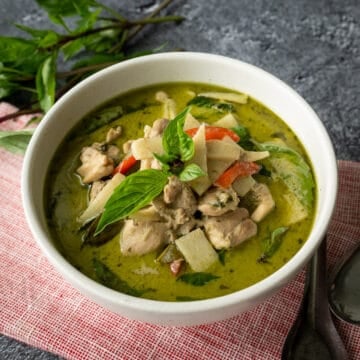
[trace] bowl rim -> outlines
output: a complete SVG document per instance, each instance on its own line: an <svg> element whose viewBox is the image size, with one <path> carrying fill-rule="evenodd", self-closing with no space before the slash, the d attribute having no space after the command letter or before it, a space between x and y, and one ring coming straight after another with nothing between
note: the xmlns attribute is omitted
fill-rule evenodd
<svg viewBox="0 0 360 360"><path fill-rule="evenodd" d="M186 314L194 312L204 312L234 305L240 301L250 301L272 288L274 283L280 284L281 287L288 282L289 272L294 276L300 271L305 261L299 263L299 259L303 259L307 262L320 243L320 239L324 236L335 207L337 189L338 185L336 158L330 138L323 124L309 104L294 90L279 78L258 67L240 60L221 55L198 52L172 52L168 53L152 54L124 61L99 71L77 84L58 100L48 112L38 126L30 142L24 158L21 181L22 199L26 219L30 229L38 245L44 253L49 261L58 271L78 289L84 288L95 297L101 297L114 304L123 305L136 311L155 312L159 314ZM29 179L31 172L34 154L37 150L37 141L47 129L48 124L54 114L65 105L71 97L82 91L89 84L97 81L108 74L125 69L130 64L140 66L152 61L171 61L180 59L221 62L225 67L227 63L236 64L249 71L254 72L275 82L305 107L316 123L317 129L321 133L328 152L328 171L333 175L328 178L328 186L335 191L325 199L323 218L321 222L313 225L312 236L313 240L309 243L308 239L296 254L284 265L276 271L262 280L248 287L226 295L202 300L193 301L175 302L138 298L124 294L106 287L89 278L74 267L62 256L48 238L41 224L40 217L31 203L31 188Z"/></svg>

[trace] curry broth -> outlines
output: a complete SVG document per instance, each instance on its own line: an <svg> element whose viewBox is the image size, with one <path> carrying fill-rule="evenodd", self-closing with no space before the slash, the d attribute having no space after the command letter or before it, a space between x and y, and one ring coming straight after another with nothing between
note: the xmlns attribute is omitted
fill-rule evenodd
<svg viewBox="0 0 360 360"><path fill-rule="evenodd" d="M102 142L109 127L121 125L123 129L123 135L114 143L121 147L126 140L143 137L143 129L146 124L150 125L162 115L162 104L155 102L154 95L157 90L165 90L176 102L178 111L183 109L191 98L191 92L217 91L225 89L202 84L176 83L142 88L114 99L85 117L72 131L57 151L49 170L46 189L46 206L49 225L57 246L72 265L91 278L96 280L93 265L93 258L98 259L132 287L139 289L151 289L141 296L146 298L169 301L194 300L221 296L249 286L265 278L285 264L300 248L309 235L313 220L313 210L308 218L291 226L290 230L284 235L282 244L276 253L265 263L257 262L262 252L261 241L269 235L276 228L282 226L291 209L282 197L286 186L280 181L275 181L261 175L256 175L258 181L268 184L277 207L258 226L258 235L230 251L226 251L224 264L219 262L207 271L219 277L203 286L194 286L176 280L167 266L154 261L157 254L152 253L139 257L130 257L122 256L119 244L119 235L101 246L83 246L77 218L87 206L88 190L81 182L75 171L79 165L79 155L82 147L90 145L95 141ZM307 159L305 152L295 135L284 122L268 109L250 97L246 105L234 105L241 124L247 128L253 138L260 142L270 140L278 133L285 139L288 146L294 149ZM121 105L124 111L123 115L109 125L90 133L86 132L95 114L105 108ZM206 122L211 123L220 118L221 114L213 114L206 118Z"/></svg>

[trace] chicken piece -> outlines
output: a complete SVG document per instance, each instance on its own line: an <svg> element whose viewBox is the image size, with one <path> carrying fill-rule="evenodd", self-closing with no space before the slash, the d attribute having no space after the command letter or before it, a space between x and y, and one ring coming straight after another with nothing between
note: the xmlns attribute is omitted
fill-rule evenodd
<svg viewBox="0 0 360 360"><path fill-rule="evenodd" d="M76 171L82 177L82 181L86 184L91 183L111 174L114 169L114 162L112 158L98 149L94 146L89 147L83 147L80 157L82 164Z"/></svg>
<svg viewBox="0 0 360 360"><path fill-rule="evenodd" d="M175 176L170 176L168 184L164 188L164 195L160 196L153 200L153 204L161 216L167 221L170 228L174 230L178 229L180 226L185 224L193 219L193 215L197 208L196 203L196 199L192 191L188 185L182 182Z"/></svg>
<svg viewBox="0 0 360 360"><path fill-rule="evenodd" d="M109 143L117 139L121 136L122 132L122 127L120 126L116 126L118 127L110 128L111 129L107 132L106 139L106 143Z"/></svg>
<svg viewBox="0 0 360 360"><path fill-rule="evenodd" d="M216 249L226 249L237 246L246 240L256 235L257 231L257 225L249 217L248 209L242 208L237 208L236 210L225 215L214 217L210 217L204 221L204 226L205 232L209 240Z"/></svg>
<svg viewBox="0 0 360 360"><path fill-rule="evenodd" d="M176 115L176 105L175 101L171 98L170 98L168 94L163 91L158 91L155 95L155 99L160 102L163 103L164 107L164 112L163 114L165 119L173 119Z"/></svg>
<svg viewBox="0 0 360 360"><path fill-rule="evenodd" d="M165 186L163 191L164 193L163 198L164 196L164 201L166 204L170 204L174 202L181 193L183 189L183 183L175 176L170 176L169 181L166 186Z"/></svg>
<svg viewBox="0 0 360 360"><path fill-rule="evenodd" d="M107 145L106 148L105 152L108 157L109 157L115 162L119 161L120 155L120 150L117 146L113 145Z"/></svg>
<svg viewBox="0 0 360 360"><path fill-rule="evenodd" d="M131 145L134 140L130 140L126 141L123 145L123 153L125 154L129 153L129 152L131 149Z"/></svg>
<svg viewBox="0 0 360 360"><path fill-rule="evenodd" d="M251 192L252 192L251 196L254 197L257 204L256 208L251 215L251 219L256 222L259 222L267 216L275 207L275 203L272 197L271 193L269 189L265 184L261 183L257 183L252 187Z"/></svg>
<svg viewBox="0 0 360 360"><path fill-rule="evenodd" d="M185 208L174 208L169 206L165 203L161 197L156 197L152 203L161 217L167 222L169 228L173 229L177 229L181 225L182 225L191 220L192 214L188 213Z"/></svg>
<svg viewBox="0 0 360 360"><path fill-rule="evenodd" d="M207 191L199 200L198 208L204 215L213 216L219 216L224 214L227 212L232 211L236 209L239 203L239 199L236 192L234 191L232 187L226 188L213 188Z"/></svg>
<svg viewBox="0 0 360 360"><path fill-rule="evenodd" d="M164 188L164 193L163 197L166 204L175 209L179 208L183 208L188 215L193 215L196 210L196 199L192 191L189 186L185 183L180 181L176 176L170 176L168 184Z"/></svg>
<svg viewBox="0 0 360 360"><path fill-rule="evenodd" d="M167 242L167 232L168 228L166 224L161 222L125 220L120 239L120 248L123 255L128 256L143 255L155 250Z"/></svg>
<svg viewBox="0 0 360 360"><path fill-rule="evenodd" d="M148 127L144 129L144 137L146 138L150 138L157 137L161 135L168 124L169 122L169 120L161 118L154 121L152 127Z"/></svg>

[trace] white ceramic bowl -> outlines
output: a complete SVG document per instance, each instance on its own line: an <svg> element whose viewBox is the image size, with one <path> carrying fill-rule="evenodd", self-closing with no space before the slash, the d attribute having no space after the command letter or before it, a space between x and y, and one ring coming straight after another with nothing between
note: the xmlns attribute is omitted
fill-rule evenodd
<svg viewBox="0 0 360 360"><path fill-rule="evenodd" d="M306 102L293 90L277 78L258 68L240 61L220 56L201 53L180 52L152 55L138 58L117 64L95 74L77 85L59 100L46 115L35 132L25 156L22 181L22 189L23 203L27 220L34 236L41 249L56 269L77 289L97 303L126 317L156 324L180 326L202 324L224 319L250 309L268 298L291 280L303 268L319 245L328 225L335 204L337 189L337 167L333 148L326 131L318 117ZM110 99L129 90L153 84L176 81L215 84L247 93L268 107L283 119L297 135L310 157L317 183L317 207L314 226L308 239L298 253L286 264L270 276L252 286L229 295L212 299L190 302L164 302L131 297L105 287L88 278L72 266L57 250L49 233L44 210L44 182L49 164L59 144L74 124L92 109Z"/></svg>

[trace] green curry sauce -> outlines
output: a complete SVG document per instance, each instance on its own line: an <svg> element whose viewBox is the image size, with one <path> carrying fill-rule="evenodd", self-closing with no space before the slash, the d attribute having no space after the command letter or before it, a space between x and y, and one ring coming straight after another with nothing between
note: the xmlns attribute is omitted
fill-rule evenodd
<svg viewBox="0 0 360 360"><path fill-rule="evenodd" d="M254 176L260 182L266 183L270 189L277 207L258 226L258 234L232 250L219 252L220 261L207 270L207 274L213 275L213 279L199 286L184 282L171 273L168 267L155 260L159 253L152 253L142 256L123 256L120 251L119 234L103 245L97 246L82 245L82 233L76 218L87 208L88 188L84 186L75 171L80 164L79 157L82 147L103 141L109 127L121 125L123 132L115 144L121 147L125 141L142 137L144 125L150 125L158 118L162 117L163 105L155 100L154 95L158 90L163 90L176 102L178 111L182 110L196 93L228 90L203 84L185 83L171 83L139 89L116 98L87 115L71 132L58 149L50 167L47 180L45 203L49 227L60 251L74 267L91 278L106 285L132 295L158 300L173 301L195 300L221 296L247 287L267 277L286 263L301 247L306 240L312 227L315 204L312 206L306 219L290 225L288 231L283 235L281 244L274 254L266 261L259 261L263 252L263 241L270 237L272 231L283 226L287 226L288 218L293 210L283 196L288 190L282 180L271 176L271 167L267 160L261 161L267 171ZM232 111L238 116L240 124L249 130L251 138L261 143L279 138L296 151L307 161L307 157L301 144L295 135L282 120L260 103L250 97L245 105L232 104ZM218 111L193 107L192 114L200 121L205 121L210 124L225 115ZM96 268L100 263L106 273L100 280ZM109 280L113 276L119 281ZM106 125L107 120L116 118Z"/></svg>

